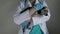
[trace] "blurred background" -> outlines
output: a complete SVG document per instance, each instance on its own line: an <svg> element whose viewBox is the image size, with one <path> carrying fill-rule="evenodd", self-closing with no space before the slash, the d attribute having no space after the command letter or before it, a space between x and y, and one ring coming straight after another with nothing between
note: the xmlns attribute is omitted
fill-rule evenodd
<svg viewBox="0 0 60 34"><path fill-rule="evenodd" d="M14 23L13 20L13 15L16 11L17 6L20 0L0 0L0 34L17 34L19 29L19 26ZM60 34L60 0L46 0L47 4L48 5L51 12L51 18L47 23L47 27L49 31L50 34Z"/></svg>

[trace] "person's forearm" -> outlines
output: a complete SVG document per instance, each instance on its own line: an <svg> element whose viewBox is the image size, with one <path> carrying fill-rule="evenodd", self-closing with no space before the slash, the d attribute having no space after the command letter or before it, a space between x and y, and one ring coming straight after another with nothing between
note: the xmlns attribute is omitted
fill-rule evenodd
<svg viewBox="0 0 60 34"><path fill-rule="evenodd" d="M34 7L33 9L32 7L29 11L29 14L32 15L35 11Z"/></svg>

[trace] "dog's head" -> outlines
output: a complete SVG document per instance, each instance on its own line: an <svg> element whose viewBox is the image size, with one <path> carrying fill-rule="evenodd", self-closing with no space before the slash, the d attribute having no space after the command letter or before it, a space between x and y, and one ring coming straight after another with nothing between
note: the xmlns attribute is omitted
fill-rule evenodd
<svg viewBox="0 0 60 34"><path fill-rule="evenodd" d="M37 13L38 13L38 14L47 16L48 15L48 11L47 7L43 7L40 11L39 9Z"/></svg>

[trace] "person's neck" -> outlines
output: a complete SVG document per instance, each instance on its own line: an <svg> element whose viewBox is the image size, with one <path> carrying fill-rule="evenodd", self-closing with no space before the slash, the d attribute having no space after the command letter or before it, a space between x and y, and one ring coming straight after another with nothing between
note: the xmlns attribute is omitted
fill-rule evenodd
<svg viewBox="0 0 60 34"><path fill-rule="evenodd" d="M30 1L29 1L32 6L34 6L36 1L36 0L35 1L31 3Z"/></svg>

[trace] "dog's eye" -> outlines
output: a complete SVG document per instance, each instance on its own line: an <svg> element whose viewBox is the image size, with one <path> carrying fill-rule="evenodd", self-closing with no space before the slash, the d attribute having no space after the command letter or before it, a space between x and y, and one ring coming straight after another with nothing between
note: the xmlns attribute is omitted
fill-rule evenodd
<svg viewBox="0 0 60 34"><path fill-rule="evenodd" d="M43 10L42 13L48 13L48 10Z"/></svg>
<svg viewBox="0 0 60 34"><path fill-rule="evenodd" d="M44 12L48 12L48 10L44 10Z"/></svg>

